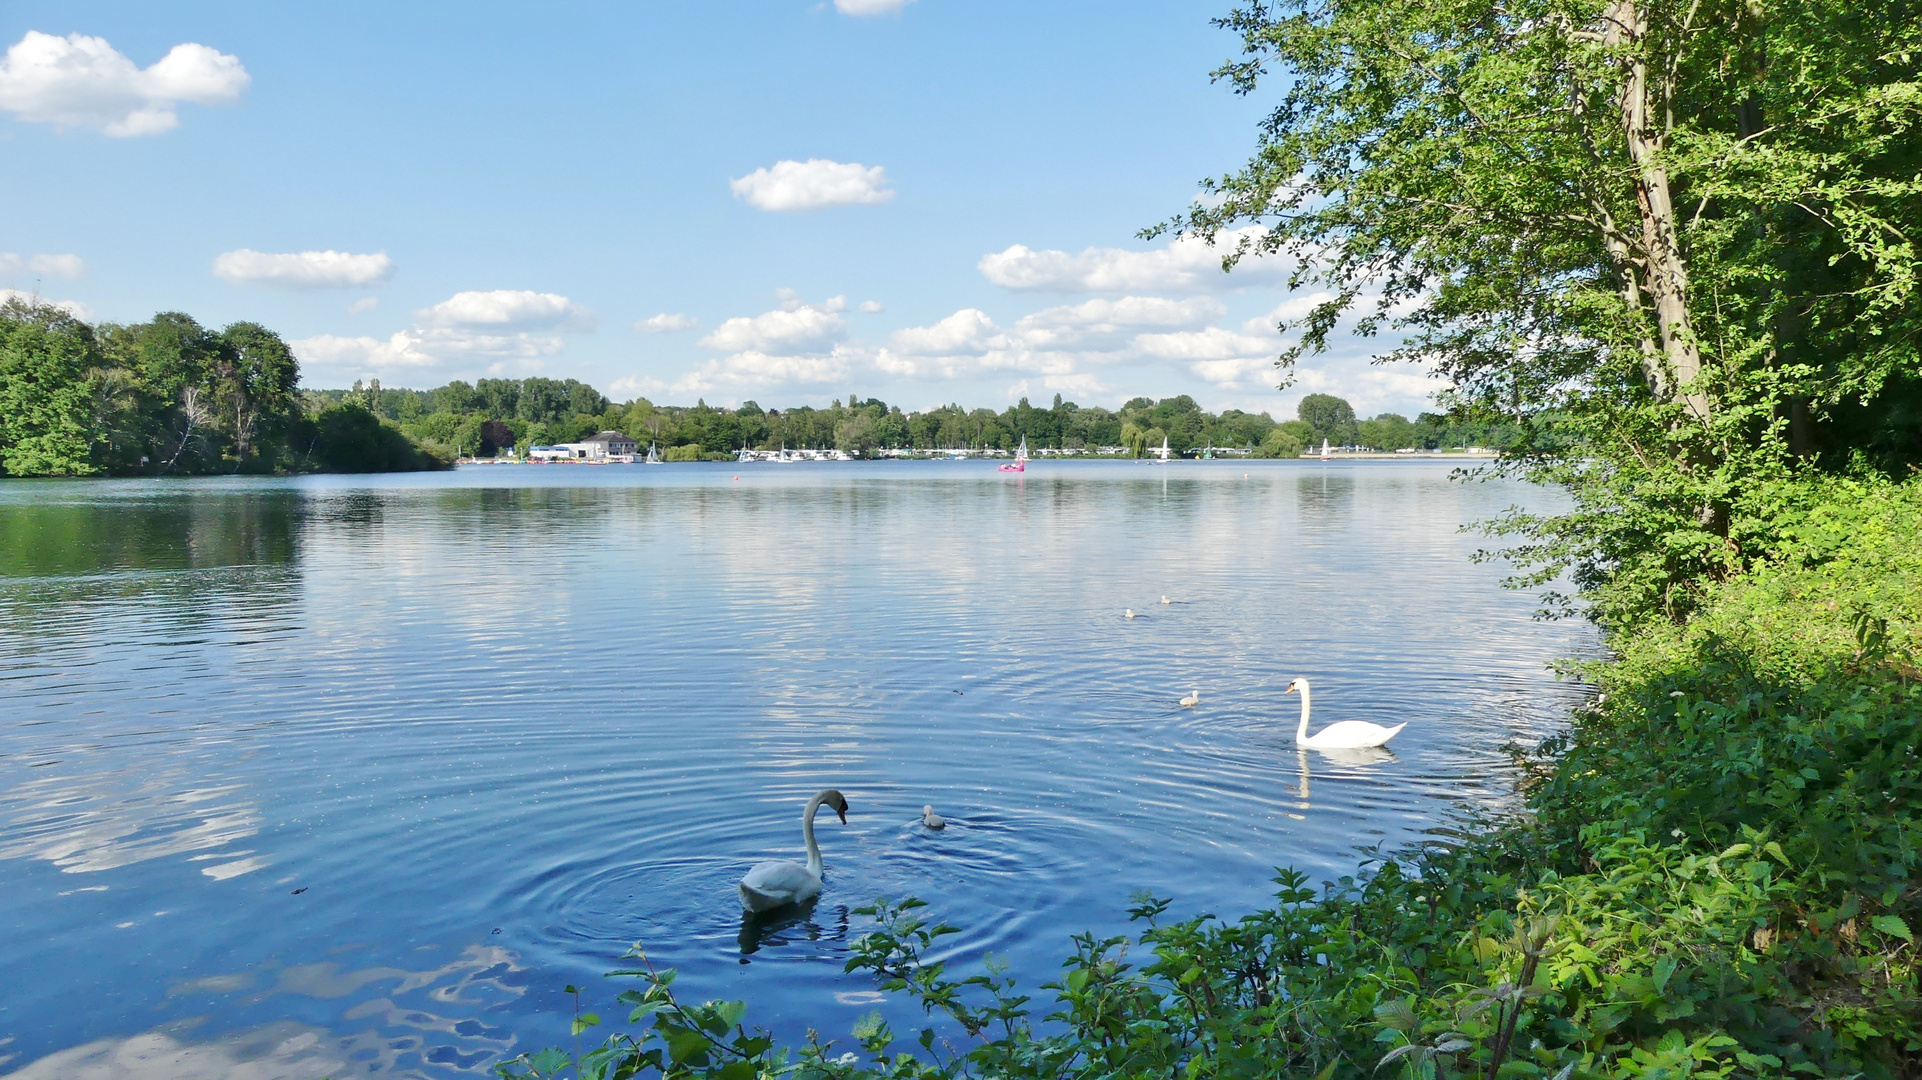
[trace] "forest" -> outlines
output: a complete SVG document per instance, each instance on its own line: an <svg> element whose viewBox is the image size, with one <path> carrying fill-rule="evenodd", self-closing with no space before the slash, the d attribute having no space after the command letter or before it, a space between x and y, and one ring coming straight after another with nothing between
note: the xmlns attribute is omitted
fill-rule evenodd
<svg viewBox="0 0 1922 1080"><path fill-rule="evenodd" d="M1045 408L1023 399L1001 411L950 404L914 412L855 394L822 407L763 408L751 400L734 407L658 405L643 398L619 404L579 380L541 378L460 380L429 390L385 388L376 379L342 390L302 389L298 360L277 333L250 321L210 330L185 313L160 313L146 323L89 325L61 308L13 300L0 308L0 473L12 476L141 476L396 471L445 468L461 457L490 457L614 429L659 448L673 460L724 459L740 448L833 448L861 457L892 449L1013 449L1025 438L1031 449L1121 447L1138 457L1165 442L1176 454L1234 448L1264 457L1293 457L1319 444L1385 450L1508 445L1524 434L1541 434L1488 412L1423 413L1414 420L1389 412L1362 420L1349 402L1328 394L1309 394L1289 420L1231 409L1211 414L1187 395L1133 398L1117 409L1079 406L1058 396Z"/></svg>
<svg viewBox="0 0 1922 1080"><path fill-rule="evenodd" d="M1360 420L1350 403L1333 395L1311 394L1300 401L1295 418L1278 422L1267 413L1207 412L1186 394L1156 400L1137 396L1116 409L1078 406L1057 394L1049 407L1035 407L1025 398L1001 411L950 404L915 412L852 394L825 407L764 408L750 400L736 407L658 405L643 398L619 404L579 381L530 378L458 381L430 390L383 388L377 383L318 393L327 403L358 402L422 443L464 457L491 457L516 447L573 441L603 430L618 431L667 451L684 450L676 458L730 458L740 447L838 449L860 457L883 449L1013 449L1025 438L1031 449L1124 447L1137 456L1165 441L1181 455L1211 447L1244 449L1265 457L1293 457L1327 439L1333 445L1387 450L1499 445L1519 434L1514 425L1425 412L1414 420L1390 412Z"/></svg>
<svg viewBox="0 0 1922 1080"><path fill-rule="evenodd" d="M238 322L216 331L181 313L161 313L146 323L90 325L60 307L11 299L0 307L0 473L11 476L177 476L226 473L371 472L442 468L451 466L451 456L409 438L356 404L319 400L300 391L298 360L278 334L253 322Z"/></svg>

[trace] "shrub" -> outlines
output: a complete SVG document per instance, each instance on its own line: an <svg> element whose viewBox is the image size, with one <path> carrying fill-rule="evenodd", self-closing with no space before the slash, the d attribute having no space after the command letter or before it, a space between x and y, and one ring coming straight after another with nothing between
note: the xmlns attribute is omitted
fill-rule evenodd
<svg viewBox="0 0 1922 1080"><path fill-rule="evenodd" d="M450 468L452 459L422 446L357 403L349 402L324 408L312 418L311 457L324 472L367 473Z"/></svg>

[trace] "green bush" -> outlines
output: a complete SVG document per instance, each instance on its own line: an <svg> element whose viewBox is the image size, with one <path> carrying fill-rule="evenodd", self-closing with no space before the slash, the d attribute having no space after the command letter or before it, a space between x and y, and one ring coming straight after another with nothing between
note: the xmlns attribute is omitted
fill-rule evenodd
<svg viewBox="0 0 1922 1080"><path fill-rule="evenodd" d="M669 462L697 462L703 460L703 451L699 444L690 443L683 445L670 447L665 455L665 460Z"/></svg>
<svg viewBox="0 0 1922 1080"><path fill-rule="evenodd" d="M324 408L312 418L311 458L324 472L365 473L442 469L451 467L452 457L416 442L354 401Z"/></svg>
<svg viewBox="0 0 1922 1080"><path fill-rule="evenodd" d="M1253 456L1261 458L1295 458L1300 456L1304 448L1303 442L1292 433L1278 426L1267 437L1256 450Z"/></svg>
<svg viewBox="0 0 1922 1080"><path fill-rule="evenodd" d="M742 1002L679 1003L668 971L630 970L646 984L622 997L636 1026L576 1061L560 1051L519 1057L499 1067L509 1077L759 1077L789 1072L807 1080L933 1080L952 1077L1485 1077L1601 1078L1818 1076L1888 1078L1922 1075L1922 1006L1915 955L1922 889L1922 480L1905 485L1843 483L1804 492L1779 554L1742 578L1709 588L1687 626L1660 622L1615 632L1616 659L1583 670L1604 692L1575 716L1572 731L1518 757L1527 809L1452 846L1422 846L1317 896L1299 872L1281 871L1276 904L1241 918L1161 922L1168 901L1137 896L1134 938L1077 937L1044 1013L999 969L958 979L926 955L954 928L925 919L921 902L877 903L847 965L916 1000L937 1022L902 1043L877 1015L855 1026L849 1053L818 1039L788 1050L745 1026Z"/></svg>

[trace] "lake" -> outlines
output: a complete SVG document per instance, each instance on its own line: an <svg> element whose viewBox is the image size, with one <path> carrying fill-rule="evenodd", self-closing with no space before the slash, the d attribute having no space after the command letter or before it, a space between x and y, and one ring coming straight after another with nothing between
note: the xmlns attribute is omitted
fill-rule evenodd
<svg viewBox="0 0 1922 1080"><path fill-rule="evenodd" d="M1507 567L1469 560L1486 540L1461 529L1511 506L1558 506L1555 493L1506 482L1456 483L1443 462L1040 463L1018 477L978 462L465 468L446 474L253 480L0 482L0 926L0 1075L262 1077L483 1075L500 1056L567 1042L571 982L604 1014L622 986L601 977L638 940L690 998L748 998L750 1023L839 1039L877 1003L871 980L841 970L872 898L917 895L962 930L945 954L964 967L996 954L1030 990L1056 974L1074 931L1124 932L1133 890L1175 898L1174 913L1240 914L1264 903L1276 865L1300 866L1320 882L1512 797L1503 746L1552 734L1581 689L1555 680L1548 663L1597 648L1588 626L1535 620L1536 598L1500 587ZM734 883L758 859L801 856L800 807L830 785L851 803L846 826L822 816L827 885L817 906L782 921L744 923ZM1316 719L1409 723L1382 761L1339 760L1295 749L1295 676L1312 680ZM918 824L925 803L951 822L939 833Z"/></svg>

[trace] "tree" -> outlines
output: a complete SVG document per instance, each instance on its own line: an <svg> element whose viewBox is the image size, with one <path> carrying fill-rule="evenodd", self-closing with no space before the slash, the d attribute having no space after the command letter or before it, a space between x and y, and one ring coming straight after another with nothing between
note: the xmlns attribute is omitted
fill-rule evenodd
<svg viewBox="0 0 1922 1080"><path fill-rule="evenodd" d="M1361 445L1377 450L1389 451L1416 447L1418 438L1416 427L1400 414L1384 413L1359 423L1359 441Z"/></svg>
<svg viewBox="0 0 1922 1080"><path fill-rule="evenodd" d="M878 446L878 426L874 418L864 411L856 411L835 426L835 445L838 450L857 456L866 456Z"/></svg>
<svg viewBox="0 0 1922 1080"><path fill-rule="evenodd" d="M1255 451L1254 456L1265 458L1294 458L1300 456L1304 448L1304 443L1292 433L1281 427L1275 427Z"/></svg>
<svg viewBox="0 0 1922 1080"><path fill-rule="evenodd" d="M265 429L278 434L296 408L295 391L299 376L298 364L291 351L278 335L256 323L242 322L230 325L219 334L226 348L217 354L213 406L229 424L237 458L244 465L255 453L257 436Z"/></svg>
<svg viewBox="0 0 1922 1080"><path fill-rule="evenodd" d="M1355 410L1345 399L1326 394L1311 394L1304 397L1297 407L1298 419L1309 426L1311 445L1326 440L1336 445L1352 445L1359 439Z"/></svg>
<svg viewBox="0 0 1922 1080"><path fill-rule="evenodd" d="M0 305L0 471L13 476L86 475L94 472L89 425L93 402L87 374L100 363L97 343L91 328L61 308L11 299Z"/></svg>
<svg viewBox="0 0 1922 1080"><path fill-rule="evenodd" d="M1519 432L1505 467L1573 490L1578 508L1566 516L1514 519L1542 581L1571 565L1604 619L1655 609L1685 615L1696 583L1738 573L1781 525L1779 481L1800 471L1864 466L1897 475L1922 457L1922 296L1913 223L1922 219L1921 11L1914 0L1805 0L1781 6L1713 0L1250 0L1221 22L1241 35L1245 56L1216 73L1244 94L1285 79L1252 158L1173 225L1212 240L1253 222L1224 254L1227 264L1257 252L1294 257L1296 285L1320 285L1333 296L1299 322L1300 346L1280 357L1284 370L1347 324L1368 335L1392 327L1407 335L1384 359L1422 359L1448 379L1461 412Z"/></svg>

